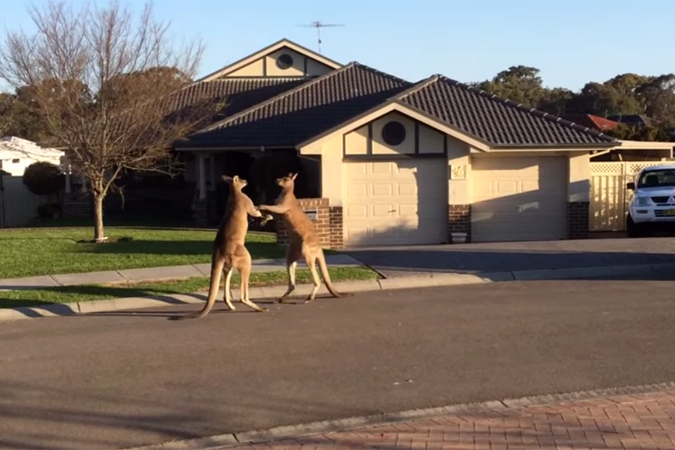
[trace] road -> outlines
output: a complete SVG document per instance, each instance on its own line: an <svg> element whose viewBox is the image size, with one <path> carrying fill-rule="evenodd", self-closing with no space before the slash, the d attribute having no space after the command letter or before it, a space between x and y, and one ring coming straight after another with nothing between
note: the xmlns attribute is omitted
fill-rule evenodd
<svg viewBox="0 0 675 450"><path fill-rule="evenodd" d="M672 280L586 280L582 281L511 283L369 293L343 299L318 299L314 304L273 306L268 314L243 312L229 313L219 310L199 321L169 321L166 316L195 309L197 305L147 310L134 314L120 313L19 321L0 324L0 448L46 449L117 448L319 420L476 401L671 381L675 380L675 298Z"/></svg>

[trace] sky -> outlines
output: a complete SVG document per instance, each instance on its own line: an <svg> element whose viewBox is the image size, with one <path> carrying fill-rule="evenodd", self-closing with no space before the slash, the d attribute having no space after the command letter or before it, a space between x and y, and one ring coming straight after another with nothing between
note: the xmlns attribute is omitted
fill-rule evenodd
<svg viewBox="0 0 675 450"><path fill-rule="evenodd" d="M282 38L286 38L314 50L318 49L316 29L300 26L314 21L345 26L322 29L322 54L343 64L356 61L413 82L437 73L464 82L486 80L514 64L537 67L546 86L579 90L588 81L604 81L618 74L629 72L653 75L675 72L675 27L671 24L675 13L675 1L669 0L301 0L153 0L157 18L170 22L172 33L185 38L200 37L206 45L200 75L209 73L250 54ZM39 7L46 0L0 0L0 30L31 29L32 25L27 9L32 4ZM119 0L140 12L145 2L141 0ZM86 0L65 0L76 6ZM105 5L107 1L97 0L97 4Z"/></svg>

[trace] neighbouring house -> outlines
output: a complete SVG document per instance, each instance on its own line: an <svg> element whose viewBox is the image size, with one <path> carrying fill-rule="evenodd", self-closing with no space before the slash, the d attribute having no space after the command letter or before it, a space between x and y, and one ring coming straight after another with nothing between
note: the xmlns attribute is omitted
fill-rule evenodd
<svg viewBox="0 0 675 450"><path fill-rule="evenodd" d="M284 39L196 81L175 95L175 108L181 108L206 97L227 99L227 105L213 124L190 135L173 147L186 164L184 180L194 192L193 217L197 225L215 225L223 212L226 194L221 174L240 175L249 181L246 191L257 204L273 202L279 191L274 178L297 171L296 196L319 230L323 245L333 248L380 245L433 244L452 242L453 236L472 242L569 239L588 237L591 158L620 148L624 143L592 127L525 107L438 74L414 83L356 62L344 65ZM282 224L276 223L279 240L287 239Z"/></svg>
<svg viewBox="0 0 675 450"><path fill-rule="evenodd" d="M0 170L8 173L13 176L22 176L26 168L35 162L42 161L51 163L58 166L61 166L61 159L65 154L64 152L56 149L42 147L31 141L11 136L7 136L0 139Z"/></svg>
<svg viewBox="0 0 675 450"><path fill-rule="evenodd" d="M673 158L672 152L675 142L647 141L634 141L622 140L621 147L607 151L596 151L592 153L591 162L608 161L655 161ZM565 119L601 132L606 132L614 129L621 123L591 114L571 114L562 116ZM630 125L642 126L649 121L641 115L620 116L609 116L616 118L623 118Z"/></svg>
<svg viewBox="0 0 675 450"><path fill-rule="evenodd" d="M605 132L616 128L619 124L618 122L595 115L591 114L569 114L562 116L564 119L601 132Z"/></svg>
<svg viewBox="0 0 675 450"><path fill-rule="evenodd" d="M648 126L653 123L653 119L641 114L614 114L607 117L609 120L631 126Z"/></svg>

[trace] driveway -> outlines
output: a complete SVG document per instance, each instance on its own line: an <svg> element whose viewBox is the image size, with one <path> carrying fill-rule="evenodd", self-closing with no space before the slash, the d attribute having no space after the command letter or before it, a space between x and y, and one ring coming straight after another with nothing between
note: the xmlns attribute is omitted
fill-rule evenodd
<svg viewBox="0 0 675 450"><path fill-rule="evenodd" d="M486 243L476 244L415 246L349 249L348 253L362 262L383 274L387 278L435 273L470 273L590 267L619 265L675 263L675 238L644 238L642 239L598 239L537 242Z"/></svg>

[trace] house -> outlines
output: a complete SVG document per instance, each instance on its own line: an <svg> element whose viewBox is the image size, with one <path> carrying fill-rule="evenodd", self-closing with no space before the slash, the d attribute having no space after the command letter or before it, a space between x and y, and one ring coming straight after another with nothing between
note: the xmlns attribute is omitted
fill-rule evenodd
<svg viewBox="0 0 675 450"><path fill-rule="evenodd" d="M58 166L61 164L61 159L65 154L64 152L56 149L42 147L30 141L16 137L10 136L0 138L0 170L8 173L13 176L22 176L26 168L32 164L39 161L49 162Z"/></svg>
<svg viewBox="0 0 675 450"><path fill-rule="evenodd" d="M319 229L323 245L335 248L359 246L448 243L454 233L464 234L469 242L575 239L587 237L589 228L590 155L618 149L623 143L591 127L519 105L438 74L414 83L356 62L343 65L285 39L214 72L181 91L176 98L186 105L199 95L230 93L227 107L219 120L174 145L186 162L186 180L195 184L194 218L200 225L217 219L224 205L220 174L238 174L249 180L248 192L256 204L273 201L278 191L273 180L291 171L299 173L295 193ZM283 227L278 228L279 239L285 239Z"/></svg>
<svg viewBox="0 0 675 450"><path fill-rule="evenodd" d="M614 115L609 115L607 118L612 121L630 126L635 126L640 127L649 126L653 124L653 120L645 115L635 114L630 114L626 115L620 114L616 114Z"/></svg>
<svg viewBox="0 0 675 450"><path fill-rule="evenodd" d="M563 118L570 121L589 128L604 132L614 129L620 124L618 122L611 120L592 114L570 114L568 115L564 115Z"/></svg>

